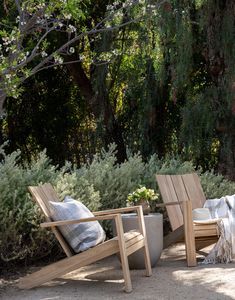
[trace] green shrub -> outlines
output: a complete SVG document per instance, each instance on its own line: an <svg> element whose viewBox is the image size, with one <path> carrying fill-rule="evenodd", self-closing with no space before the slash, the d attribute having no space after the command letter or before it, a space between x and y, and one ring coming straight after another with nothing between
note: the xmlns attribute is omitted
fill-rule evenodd
<svg viewBox="0 0 235 300"><path fill-rule="evenodd" d="M200 178L203 190L207 199L210 199L219 198L223 196L235 194L235 182L230 181L226 179L221 175L219 174L215 174L213 170L212 171L208 171L200 175Z"/></svg>
<svg viewBox="0 0 235 300"><path fill-rule="evenodd" d="M66 163L65 167L60 170L54 184L55 189L62 201L66 195L69 195L75 199L80 201L86 205L91 211L97 211L101 206L100 199L100 195L99 191L94 189L94 185L87 180L84 176L79 176L77 171L76 166L71 167L70 163Z"/></svg>
<svg viewBox="0 0 235 300"><path fill-rule="evenodd" d="M26 261L40 258L49 254L52 249L57 249L57 253L60 253L58 245L50 231L40 228L39 224L42 220L42 215L37 206L33 203L27 190L27 186L32 185L36 185L50 181L55 188L61 200L67 195L81 201L93 211L100 209L114 208L126 206L126 202L128 195L141 185L151 188L158 192L155 177L155 173L164 174L179 174L193 172L194 168L191 162L184 162L177 158L168 158L161 160L155 155L151 156L148 161L144 162L140 154L129 155L128 159L122 164L116 164L115 146L111 144L108 150L94 156L93 160L89 163L85 164L79 169L67 162L62 169L52 165L44 150L34 158L30 164L24 164L20 163L20 152L18 151L6 155L4 151L4 146L0 146L0 154L2 158L0 166L0 262L15 262L21 260ZM212 172L207 172L200 175L203 188L207 198L213 198L220 197L227 194L234 194L235 188L235 184L224 179L221 175L217 175ZM110 223L104 223L105 230L110 234Z"/></svg>
<svg viewBox="0 0 235 300"><path fill-rule="evenodd" d="M135 155L129 158L128 160L121 164L116 164L115 147L112 143L107 151L102 151L100 155L96 155L90 164L89 163L77 170L78 176L83 178L88 181L90 185L93 185L94 189L99 192L101 201L101 209L122 207L126 205L126 201L128 193L134 189L138 187L142 180L144 174L145 166L140 155Z"/></svg>
<svg viewBox="0 0 235 300"><path fill-rule="evenodd" d="M195 168L192 163L193 162L187 161L182 161L182 159L178 157L171 157L173 158L168 157L163 160L161 160L161 164L159 169L157 172L157 173L162 174L171 174L169 175L178 174L184 174L188 173L195 172Z"/></svg>
<svg viewBox="0 0 235 300"><path fill-rule="evenodd" d="M47 181L53 181L55 174L55 167L50 165L50 160L46 157L45 152L40 153L38 159L33 161L32 165L25 167L19 164L20 152L16 151L9 155L5 155L3 148L1 146L0 151L3 158L0 164L0 246L1 260L4 262L19 260L32 257L36 254L40 256L44 253L47 253L53 243L52 234L37 227L41 219L41 214L39 213L37 208L30 199L29 194L27 191L27 186Z"/></svg>

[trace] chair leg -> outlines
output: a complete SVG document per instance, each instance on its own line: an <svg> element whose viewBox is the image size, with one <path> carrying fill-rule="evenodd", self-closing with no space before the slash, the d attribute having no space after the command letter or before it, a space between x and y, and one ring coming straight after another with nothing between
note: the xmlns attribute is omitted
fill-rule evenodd
<svg viewBox="0 0 235 300"><path fill-rule="evenodd" d="M143 249L144 249L144 256L145 262L146 276L149 277L152 275L152 271L150 258L148 246L147 242L147 238L145 236L145 245Z"/></svg>
<svg viewBox="0 0 235 300"><path fill-rule="evenodd" d="M122 267L125 285L125 291L128 293L132 292L132 286L130 274L128 259L126 249L124 237L124 233L122 223L121 215L120 214L116 216L115 215L115 219L117 234L118 242L119 246L121 263Z"/></svg>
<svg viewBox="0 0 235 300"><path fill-rule="evenodd" d="M145 245L143 249L144 253L145 266L146 272L146 276L148 277L152 275L152 272L151 263L149 251L147 239L146 229L145 226L143 213L141 205L137 210L139 224L140 232L143 234L144 238L144 243Z"/></svg>
<svg viewBox="0 0 235 300"><path fill-rule="evenodd" d="M195 239L193 226L192 211L192 205L191 201L184 201L182 202L183 206L184 228L185 234L185 245L186 249L187 265L190 267L196 266L197 264L196 258L196 254Z"/></svg>

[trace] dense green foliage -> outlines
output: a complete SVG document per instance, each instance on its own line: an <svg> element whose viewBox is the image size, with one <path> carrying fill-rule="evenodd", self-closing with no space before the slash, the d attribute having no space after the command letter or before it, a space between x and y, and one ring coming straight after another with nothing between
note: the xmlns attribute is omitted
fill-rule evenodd
<svg viewBox="0 0 235 300"><path fill-rule="evenodd" d="M51 159L62 166L66 159L74 162L79 166L113 141L117 144L117 162L124 162L127 156L128 149L133 152L140 152L145 162L155 153L161 158L171 154L183 156L185 160L192 160L196 166L202 166L204 171L213 168L231 179L235 177L235 146L234 78L235 48L234 35L235 5L233 0L172 0L153 3L152 1L121 1L101 0L96 2L75 0L67 1L52 1L49 6L46 1L22 1L27 15L25 27L17 22L17 10L13 0L1 7L2 20L0 34L0 54L2 58L1 67L2 80L0 86L8 86L9 96L19 95L18 99L8 98L5 102L6 115L0 118L0 141L10 140L8 152L20 148L24 158L30 159L35 150L42 151L45 147ZM26 29L32 13L36 13L41 8L42 14L31 30ZM54 64L57 68L37 73L40 68L48 68ZM39 41L39 50L35 51L35 45ZM17 42L20 43L19 49L15 50ZM62 44L67 46L58 52ZM18 41L14 36L21 36Z"/></svg>
<svg viewBox="0 0 235 300"><path fill-rule="evenodd" d="M56 176L56 172L55 167L49 164L49 160L44 153L40 154L38 159L34 160L31 165L24 167L18 163L20 152L18 151L6 156L1 146L0 152L3 157L0 164L0 213L1 225L0 236L1 260L5 261L18 260L22 258L29 258L35 254L40 258L43 253L48 254L52 246L53 242L52 237L49 233L42 230L36 225L41 221L41 216L38 211L38 210L30 200L29 195L27 192L27 186L46 181L52 181Z"/></svg>
<svg viewBox="0 0 235 300"><path fill-rule="evenodd" d="M111 145L107 151L102 150L100 154L95 155L92 161L80 167L67 163L61 168L54 166L44 151L40 153L30 164L24 164L20 163L20 154L19 150L6 156L3 145L0 149L1 156L0 169L0 249L1 256L0 260L3 264L11 262L28 261L32 261L49 255L53 249L60 253L58 245L50 231L40 228L39 224L42 220L42 215L37 207L33 202L27 190L27 185L35 185L47 182L51 182L62 200L65 195L70 195L75 199L79 199L93 211L99 209L114 208L126 206L126 202L128 195L141 185L151 188L158 192L155 179L155 174L160 173L177 174L195 171L191 162L182 162L179 158L162 160L158 159L156 155L152 155L148 161L144 162L141 154L129 155L128 160L121 164L115 163L117 159L114 145ZM208 198L219 197L226 194L233 194L235 189L235 184L226 180L222 176L218 176L211 172L201 173L202 184ZM104 227L109 235L110 233L110 227L108 223L104 223ZM159 197L158 201L162 201Z"/></svg>

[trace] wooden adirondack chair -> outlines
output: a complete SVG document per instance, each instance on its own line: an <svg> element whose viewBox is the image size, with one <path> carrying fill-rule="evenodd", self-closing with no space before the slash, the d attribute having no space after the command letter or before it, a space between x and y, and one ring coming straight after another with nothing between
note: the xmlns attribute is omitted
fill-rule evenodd
<svg viewBox="0 0 235 300"><path fill-rule="evenodd" d="M53 187L49 184L45 184L41 186L29 187L29 190L33 198L38 204L45 216L47 222L40 225L43 227L50 227L55 235L67 256L68 257L51 264L34 273L21 278L18 286L19 288L28 289L38 286L60 276L114 254L119 253L122 267L125 285L125 292L132 292L132 286L128 262L128 256L142 247L144 250L144 254L146 270L146 276L151 276L152 273L148 248L143 214L141 206L130 207L126 208L114 209L106 211L94 212L94 217L84 219L76 220L58 221L54 222L51 218L50 206L49 202L52 198L55 201L60 201ZM74 254L59 230L59 226L67 224L72 224L97 220L106 220L109 219L114 219L116 226L117 236L98 245L78 254ZM124 233L122 224L121 213L129 212L132 211L136 211L139 218L139 231L132 231Z"/></svg>
<svg viewBox="0 0 235 300"><path fill-rule="evenodd" d="M204 207L203 206L206 199L201 186L199 176L195 173L190 174L178 175L156 175L157 182L164 204L158 206L166 206L167 211L170 223L172 228L172 232L164 238L164 249L172 243L176 242L184 238L185 240L187 263L188 266L197 266L196 256L196 252L216 242L219 237L217 222L199 223L193 222L192 213L192 209Z"/></svg>

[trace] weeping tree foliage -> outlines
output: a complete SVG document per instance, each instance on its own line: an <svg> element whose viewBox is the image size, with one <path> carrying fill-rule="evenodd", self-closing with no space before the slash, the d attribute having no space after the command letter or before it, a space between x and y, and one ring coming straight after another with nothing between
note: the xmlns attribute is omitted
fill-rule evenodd
<svg viewBox="0 0 235 300"><path fill-rule="evenodd" d="M81 9L78 19L73 15L71 20L61 23L56 19L54 34L46 32L49 43L40 43L43 59L34 60L35 67L38 73L38 63L41 68L47 68L56 65L54 55L60 44L67 45L62 47L62 52L56 58L64 61L73 82L77 86L79 93L77 104L81 106L80 97L85 103L86 109L89 114L91 122L96 118L96 126L95 131L99 141L93 150L97 150L113 141L117 144L119 161L123 161L126 157L126 143L132 151L141 150L145 157L156 152L162 157L171 146L171 138L175 124L166 115L170 113L174 114L170 108L171 102L167 101L168 95L168 83L159 82L158 78L159 74L158 67L159 54L155 55L160 41L154 41L158 38L156 22L150 21L164 1L149 6L148 1L139 1L143 5L137 7L138 1L123 1L113 3L112 1L101 1L99 7L88 1L83 3L86 15L81 15ZM48 143L42 138L38 138L37 129L32 131L25 140L32 144L50 147L50 152L56 162L58 161L56 148L57 142ZM58 120L62 117L57 110L57 120L49 130L50 132L54 130L53 136L58 138L58 143L63 154L60 158L72 156L63 149L68 140L57 134L60 129ZM31 98L28 102L37 103L34 107L42 105L53 121L53 113L51 109L53 101L44 101L40 103L27 92L29 86L26 81L25 86L26 93L22 93L21 99ZM67 98L72 97L70 92L65 94L67 84L64 80L58 84L57 89L62 88L61 100L57 101L61 107L72 100L64 101L63 96ZM102 24L100 32L85 34L79 37L78 32L91 27L100 22ZM50 88L43 83L45 98L56 97ZM49 120L36 109L34 115L38 120L37 124L41 124L42 119ZM13 140L15 126L13 125L8 136L12 142L12 149L17 145ZM9 99L7 109L14 113L14 105L18 105L16 101ZM74 35L76 40L71 47L66 44L67 38L71 39ZM130 26L121 26L115 30L109 31L108 28L114 28L118 24L125 24ZM136 82L139 82L139 92L135 94ZM57 86L48 79L48 84ZM62 70L62 67L56 67L58 71ZM83 144L85 149L89 150L87 145ZM42 80L37 76L36 82ZM133 74L137 81L133 82ZM68 74L63 69L62 74ZM16 128L14 136L18 135ZM67 8L71 13L71 6ZM69 31L73 25L73 32ZM27 65L27 58L23 64ZM159 144L159 140L166 141ZM98 32L100 27L95 26ZM149 28L145 27L147 21ZM7 118L10 123L12 118ZM43 9L47 9L44 3ZM142 20L139 16L145 16ZM130 10L131 5L135 8ZM106 17L111 14L112 18ZM106 30L102 29L105 24ZM45 78L50 75L46 73ZM33 150L31 144L29 149ZM66 129L63 134L66 136ZM33 122L29 122L34 127ZM71 148L76 151L76 147ZM66 127L65 123L61 122Z"/></svg>
<svg viewBox="0 0 235 300"><path fill-rule="evenodd" d="M76 1L79 11L69 19L64 19L60 29L58 21L54 32L47 35L48 43L40 44L43 52L53 53L53 59L46 61L44 67L52 66L60 57L64 60L55 70L36 77L30 82L37 93L41 87L45 93L39 93L39 97L29 94L29 85L25 84L25 93L16 101L7 101L8 117L2 121L3 139L8 138L10 130L12 140L24 136L29 154L35 148L47 147L54 160L61 163L67 158L80 164L97 151L111 142L116 142L118 162L126 160L126 147L132 152L141 151L145 160L155 152L160 158L170 154L180 154L204 169L214 168L233 179L235 162L234 145L235 86L234 81L234 4L232 0L197 0L135 1L99 1L95 2L74 0L62 9L59 17L73 8ZM45 136L41 139L34 127L36 123L41 124L42 115L40 109L44 112L44 127L52 120L49 132L53 138L50 143ZM60 52L59 56L54 57L54 50L74 37L77 38ZM15 127L20 123L28 129L23 132ZM33 116L35 123L30 117L22 118L26 110ZM16 140L12 147L23 147L23 143ZM63 7L62 0L57 3ZM48 79L52 75L56 80ZM27 42L27 50L31 46ZM14 14L8 18L15 18ZM37 66L36 59L33 66Z"/></svg>
<svg viewBox="0 0 235 300"><path fill-rule="evenodd" d="M33 153L41 151L46 148L49 157L53 158L53 163L62 165L66 159L79 165L86 162L89 151L95 152L96 148L91 151L94 147L93 131L94 133L94 120L91 116L79 92L77 87L71 84L72 81L66 68L60 68L59 71L53 69L38 74L26 82L24 86L25 91L22 94L22 96L14 101L9 101L12 99L7 99L6 104L7 113L2 131L3 135L7 136L9 143L6 147L7 151L11 153L16 149L21 149L22 153L22 159L29 161Z"/></svg>
<svg viewBox="0 0 235 300"><path fill-rule="evenodd" d="M161 157L167 153L172 151L174 147L173 141L180 114L179 110L181 102L177 102L171 101L169 82L168 67L161 50L161 36L159 32L159 26L161 18L157 9L149 12L147 17L144 21L136 23L122 29L113 45L120 54L117 63L109 65L109 83L111 82L109 93L112 103L115 108L117 119L121 126L125 142L132 151L140 151L145 158L154 153L156 153Z"/></svg>
<svg viewBox="0 0 235 300"><path fill-rule="evenodd" d="M165 38L165 46L169 54L167 60L170 67L172 100L178 101L184 97L186 102L182 107L182 121L179 142L183 143L183 152L205 168L209 168L217 164L218 170L229 177L234 178L235 155L234 138L234 66L235 52L234 35L235 5L234 1L221 1L217 0L199 1L170 1L167 10L163 11L162 16L165 20L163 27Z"/></svg>
<svg viewBox="0 0 235 300"><path fill-rule="evenodd" d="M0 69L1 73L0 82L0 112L7 96L18 98L22 92L22 84L30 77L46 69L62 65L67 65L74 81L79 87L81 95L84 99L88 108L98 123L101 119L104 130L105 145L113 141L117 144L118 150L117 156L119 161L126 160L126 152L121 130L116 118L105 87L107 74L105 66L109 63L110 59L105 58L105 53L113 49L102 49L97 54L97 45L106 35L113 36L122 28L142 18L145 13L142 9L146 1L133 0L121 1L96 1L95 6L92 1L70 0L49 1L43 0L34 1L28 0L10 0L10 3L4 2L1 7L4 16L2 24L4 28L0 28ZM103 81L101 85L96 84L98 74ZM104 58L98 57L104 53Z"/></svg>

